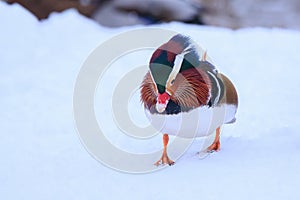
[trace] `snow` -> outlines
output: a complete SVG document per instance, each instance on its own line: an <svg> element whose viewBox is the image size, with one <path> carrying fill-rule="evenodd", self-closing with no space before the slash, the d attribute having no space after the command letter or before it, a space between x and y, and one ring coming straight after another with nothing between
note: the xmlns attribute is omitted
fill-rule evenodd
<svg viewBox="0 0 300 200"><path fill-rule="evenodd" d="M223 126L221 135L221 151L200 160L196 155L202 140L195 140L191 147L174 165L152 173L138 174L123 173L111 169L97 162L85 149L81 143L75 127L72 106L74 84L82 64L90 53L105 40L121 32L143 26L114 29L105 28L81 16L74 10L68 10L60 14L52 14L49 19L39 22L28 12L16 4L10 6L0 1L0 23L1 27L0 50L0 125L1 129L0 142L0 199L221 199L299 199L300 136L298 130L300 119L298 102L300 82L298 76L300 61L299 51L300 41L300 32L294 30L257 28L233 30L212 27L189 25L178 23L163 24L158 27L171 29L190 36L208 50L208 54L221 72L231 78L238 90L240 101L236 124ZM161 146L161 139L139 143L130 140L129 146L123 136L118 136L118 146L131 149L137 143L133 150L151 151Z"/></svg>

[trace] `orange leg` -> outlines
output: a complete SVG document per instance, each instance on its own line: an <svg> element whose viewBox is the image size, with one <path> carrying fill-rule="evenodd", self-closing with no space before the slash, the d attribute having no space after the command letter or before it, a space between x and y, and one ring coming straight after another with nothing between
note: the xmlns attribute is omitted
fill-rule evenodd
<svg viewBox="0 0 300 200"><path fill-rule="evenodd" d="M169 139L169 138L168 134L164 134L163 137L163 144L164 146L162 156L158 161L154 163L154 165L159 166L161 164L166 164L170 165L170 166L174 164L175 162L170 159L169 158L167 154L167 147Z"/></svg>
<svg viewBox="0 0 300 200"><path fill-rule="evenodd" d="M221 150L220 149L220 128L219 126L216 130L216 135L213 143L207 148L207 152L212 152Z"/></svg>

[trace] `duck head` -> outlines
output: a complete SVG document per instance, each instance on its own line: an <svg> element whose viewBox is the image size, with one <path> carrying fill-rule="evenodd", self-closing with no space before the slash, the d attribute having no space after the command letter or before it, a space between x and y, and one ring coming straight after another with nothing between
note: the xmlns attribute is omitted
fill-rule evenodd
<svg viewBox="0 0 300 200"><path fill-rule="evenodd" d="M168 42L164 44L154 51L150 60L149 66L150 70L151 77L155 85L155 93L157 94L156 105L156 110L160 113L164 112L173 96L180 83L180 78L179 73L184 70L196 67L199 63L199 57L196 50L189 37L178 34L171 38Z"/></svg>

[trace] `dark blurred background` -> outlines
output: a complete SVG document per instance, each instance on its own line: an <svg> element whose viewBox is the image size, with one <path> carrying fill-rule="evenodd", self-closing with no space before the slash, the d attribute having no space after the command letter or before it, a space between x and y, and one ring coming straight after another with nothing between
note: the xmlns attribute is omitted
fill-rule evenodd
<svg viewBox="0 0 300 200"><path fill-rule="evenodd" d="M180 21L186 23L200 24L227 27L235 29L245 27L253 27L257 26L268 27L277 27L295 29L300 29L300 0L5 0L10 4L15 3L19 3L34 14L40 20L45 19L53 12L61 12L66 9L73 8L77 9L80 13L95 20L102 25L110 27L115 27L140 24L151 24L174 21Z"/></svg>

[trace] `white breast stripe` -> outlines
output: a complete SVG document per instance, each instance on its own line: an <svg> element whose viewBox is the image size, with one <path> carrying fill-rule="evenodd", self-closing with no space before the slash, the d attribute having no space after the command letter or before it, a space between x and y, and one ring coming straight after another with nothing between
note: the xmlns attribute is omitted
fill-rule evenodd
<svg viewBox="0 0 300 200"><path fill-rule="evenodd" d="M221 91L220 85L217 79L214 74L213 74L209 71L207 71L210 76L213 77L217 85L218 90L218 94L215 99L214 104L215 106L218 102L220 97L221 92L220 89Z"/></svg>

